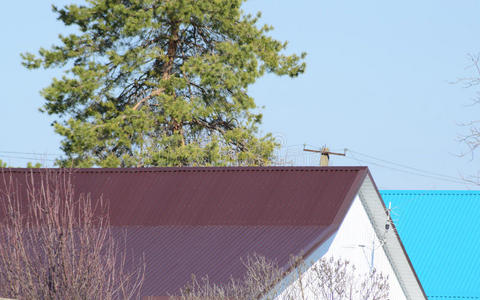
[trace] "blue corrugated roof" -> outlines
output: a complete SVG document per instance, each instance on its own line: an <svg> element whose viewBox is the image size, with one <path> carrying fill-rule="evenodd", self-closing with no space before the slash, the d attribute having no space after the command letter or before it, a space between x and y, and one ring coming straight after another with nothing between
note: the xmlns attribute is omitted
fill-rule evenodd
<svg viewBox="0 0 480 300"><path fill-rule="evenodd" d="M480 191L439 191L417 190L413 191L397 190L382 190L381 195L388 208L390 202L393 213L392 217L396 226L402 241L429 299L480 299Z"/></svg>

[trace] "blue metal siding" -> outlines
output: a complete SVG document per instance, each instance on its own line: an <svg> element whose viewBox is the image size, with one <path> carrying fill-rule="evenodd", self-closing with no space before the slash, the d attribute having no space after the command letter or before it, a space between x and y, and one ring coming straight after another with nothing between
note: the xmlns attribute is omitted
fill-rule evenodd
<svg viewBox="0 0 480 300"><path fill-rule="evenodd" d="M385 190L380 192L387 208L391 202L393 213L392 217L402 241L429 299L480 299L480 191L419 191Z"/></svg>

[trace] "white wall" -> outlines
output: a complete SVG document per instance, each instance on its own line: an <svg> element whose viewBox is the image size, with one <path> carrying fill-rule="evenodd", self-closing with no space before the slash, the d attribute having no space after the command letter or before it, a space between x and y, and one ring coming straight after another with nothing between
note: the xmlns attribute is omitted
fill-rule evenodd
<svg viewBox="0 0 480 300"><path fill-rule="evenodd" d="M329 257L346 259L356 266L358 274L369 273L372 261L372 251L373 253L373 265L376 269L384 274L389 276L390 290L390 299L395 300L400 300L407 299L403 292L398 280L389 262L381 243L381 238L377 237L373 227L358 195L354 201L338 231L334 237L328 250L320 248L306 259L307 262L317 261L319 257L329 258ZM314 277L311 266L302 277L305 282ZM316 299L312 292L307 289L303 291L307 299ZM287 288L278 299L285 299L291 288ZM295 284L298 288L298 280ZM385 221L387 217L385 214ZM299 276L295 274L292 276Z"/></svg>
<svg viewBox="0 0 480 300"><path fill-rule="evenodd" d="M406 299L399 282L392 268L383 248L379 237L375 234L374 229L362 204L358 195L352 205L339 229L333 242L325 256L326 257L344 258L350 260L356 267L359 272L364 273L369 272L372 261L372 251L373 253L373 265L376 269L384 274L389 276L390 282L390 298L397 300ZM385 222L388 217L385 216Z"/></svg>

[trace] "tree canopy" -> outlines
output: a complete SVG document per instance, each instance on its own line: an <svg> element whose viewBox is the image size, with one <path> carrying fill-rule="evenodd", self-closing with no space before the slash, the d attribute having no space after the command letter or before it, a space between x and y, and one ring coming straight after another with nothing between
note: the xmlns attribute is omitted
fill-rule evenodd
<svg viewBox="0 0 480 300"><path fill-rule="evenodd" d="M27 162L26 168L41 168L42 166L42 164L37 162L38 163ZM5 162L0 159L0 168L6 168L11 167L13 166L8 166L6 162Z"/></svg>
<svg viewBox="0 0 480 300"><path fill-rule="evenodd" d="M248 93L248 87L266 73L295 77L305 71L304 54L284 54L287 43L278 41L267 34L273 27L258 24L260 15L252 16L243 12L241 6L245 0L87 0L85 4L53 8L62 23L79 29L73 35L59 35L60 43L48 49L41 48L36 55L29 53L22 54L24 66L31 69L44 68L60 68L64 70L63 78L55 78L41 93L46 100L40 111L59 117L53 125L56 132L63 137L61 147L65 155L57 163L61 166L88 167L172 166L245 165L266 165L271 161L276 144L271 134L260 135L258 126L263 118L256 108L254 100Z"/></svg>

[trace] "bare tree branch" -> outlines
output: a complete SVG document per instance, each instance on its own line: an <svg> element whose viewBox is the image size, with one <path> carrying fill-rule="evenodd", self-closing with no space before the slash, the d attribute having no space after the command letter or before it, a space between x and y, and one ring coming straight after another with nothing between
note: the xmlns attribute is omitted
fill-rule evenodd
<svg viewBox="0 0 480 300"><path fill-rule="evenodd" d="M254 254L248 257L244 263L246 270L244 278L240 280L232 280L227 284L220 285L213 283L206 277L199 280L193 275L192 282L182 289L180 297L172 297L172 299L195 300L213 299L218 300L276 299L289 300L355 300L359 299L366 300L389 300L389 282L388 277L374 269L365 275L357 272L355 267L347 260L330 258L324 258L315 263L311 267L301 258L293 257L290 264L295 267L286 273L275 263L268 260L262 256Z"/></svg>
<svg viewBox="0 0 480 300"><path fill-rule="evenodd" d="M0 175L0 184L5 187L6 193L0 196L0 297L20 299L139 299L145 267L142 262L132 270L127 270L125 251L120 247L121 243L113 237L108 216L108 204L101 199L93 202L89 196L84 195L76 196L67 171L59 173L47 172L37 182L33 178L33 174L25 179L26 188L19 189L19 182L14 181L12 176L5 172Z"/></svg>

